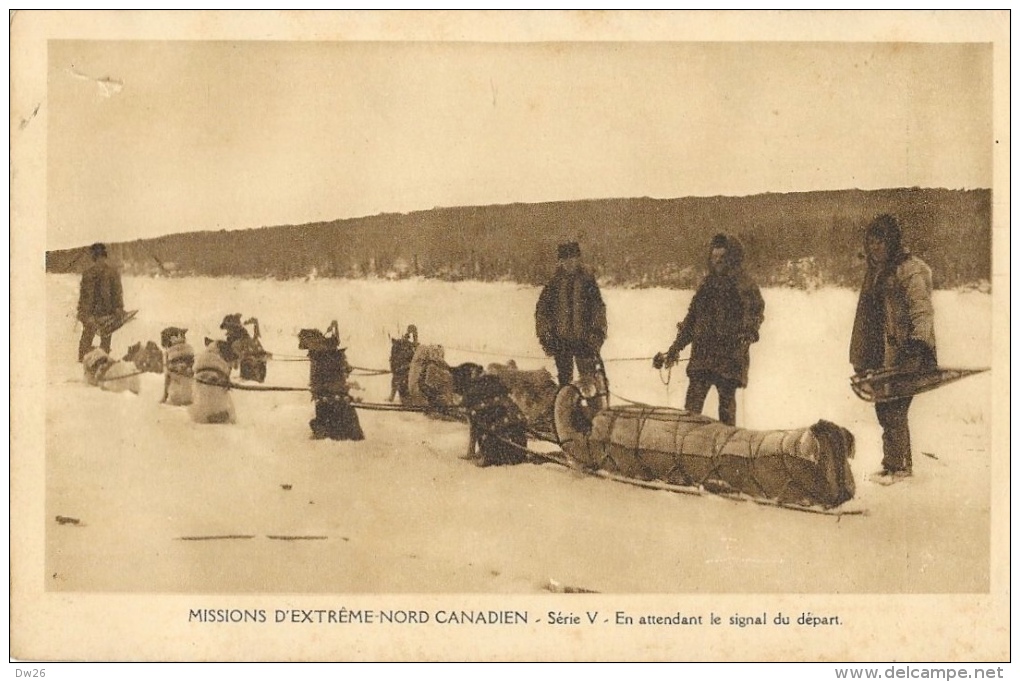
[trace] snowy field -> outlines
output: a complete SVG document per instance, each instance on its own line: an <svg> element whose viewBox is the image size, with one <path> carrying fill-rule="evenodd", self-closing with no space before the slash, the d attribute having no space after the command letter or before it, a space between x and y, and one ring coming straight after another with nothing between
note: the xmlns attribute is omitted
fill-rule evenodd
<svg viewBox="0 0 1020 682"><path fill-rule="evenodd" d="M365 442L309 441L312 406L306 393L233 391L239 422L233 426L193 425L184 408L160 405L163 376L144 375L141 396L104 393L83 383L75 360L77 276L46 277L46 583L49 590L102 592L253 593L539 593L551 580L604 593L957 593L989 590L990 496L990 375L981 374L916 398L911 411L915 477L889 488L870 483L866 476L880 468L880 432L872 406L853 397L846 354L857 295L849 290L767 290L761 342L752 347L750 386L738 394L738 425L760 429L801 427L825 418L850 429L857 439L857 496L843 507L867 513L837 517L803 513L713 497L685 496L584 476L553 464L479 469L457 458L466 449L466 427L407 413L360 412ZM280 356L298 357L297 331L337 320L353 366L386 368L390 337L414 322L423 342L445 344L448 363L516 360L521 368L555 367L542 355L534 336L533 313L538 289L510 284L356 281L264 281L124 278L125 301L140 315L114 336L114 355L136 341L155 340L164 326L184 326L197 349L204 336L219 337L222 316L236 312L260 318L263 346ZM606 289L610 336L603 350L613 393L634 400L681 408L687 381L680 365L667 383L643 358L668 347L693 292ZM937 292L935 302L940 365L981 367L991 365L991 296L977 292ZM270 362L266 385L307 386L307 363ZM389 376L360 379L363 400L381 403L389 393ZM216 535L255 536L249 539L189 541L181 537ZM81 520L79 525L56 523L57 515ZM272 540L271 535L315 537L303 540ZM705 412L716 417L714 391Z"/></svg>

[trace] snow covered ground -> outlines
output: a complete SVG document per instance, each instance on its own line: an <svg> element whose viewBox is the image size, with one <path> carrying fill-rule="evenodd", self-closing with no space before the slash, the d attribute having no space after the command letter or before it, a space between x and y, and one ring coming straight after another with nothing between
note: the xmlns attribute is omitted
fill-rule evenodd
<svg viewBox="0 0 1020 682"><path fill-rule="evenodd" d="M858 439L854 470L859 492L845 507L867 514L841 517L808 514L717 498L647 490L578 474L554 464L479 469L459 459L468 439L464 425L403 413L360 412L365 442L309 441L312 406L306 393L233 392L239 418L235 426L195 425L184 409L160 405L162 376L144 375L141 396L109 394L83 384L74 354L80 329L74 319L78 278L70 275L46 277L46 583L49 590L101 592L253 593L539 593L550 579L604 593L959 593L989 590L991 377L984 373L917 398L911 411L915 478L886 488L866 480L880 466L880 434L873 408L852 396L846 354L856 297L848 290L767 290L762 341L753 347L749 390L738 392L738 424L755 429L801 427L823 417L850 429ZM124 278L125 301L142 312L113 338L115 355L135 341L156 340L163 326L184 326L196 348L228 312L259 317L265 347L279 356L298 356L297 331L338 320L350 362L359 367L386 368L390 337L414 322L423 342L445 344L448 363L516 360L522 368L549 367L533 335L534 288L510 284L356 281L264 281ZM692 292L660 290L606 290L610 335L604 350L613 392L628 399L681 407L687 385L681 365L667 384L644 358L669 346ZM935 301L940 363L946 366L990 366L992 307L987 293L937 292ZM270 362L266 385L307 386L307 363ZM389 377L360 378L365 401L382 402L389 393ZM183 536L250 535L251 539L185 540ZM56 523L57 515L81 520L79 525ZM273 535L319 538L274 541ZM714 393L705 410L715 417Z"/></svg>

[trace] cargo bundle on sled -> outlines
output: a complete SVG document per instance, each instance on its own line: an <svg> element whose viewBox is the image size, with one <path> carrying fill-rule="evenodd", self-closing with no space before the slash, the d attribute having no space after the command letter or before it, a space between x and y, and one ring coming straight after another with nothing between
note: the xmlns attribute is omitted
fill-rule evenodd
<svg viewBox="0 0 1020 682"><path fill-rule="evenodd" d="M759 431L733 427L701 415L672 408L637 405L606 407L590 415L576 386L565 386L557 396L555 412L556 435L565 454L579 466L642 481L654 481L715 492L741 494L786 505L835 507L854 497L855 485L849 463L854 451L854 438L847 430L824 420L802 429Z"/></svg>
<svg viewBox="0 0 1020 682"><path fill-rule="evenodd" d="M456 406L459 401L453 390L453 380L450 366L446 363L444 346L434 344L419 344L415 350L408 371L408 399L404 404L411 407L422 407L436 410L435 415L440 416L446 413L446 409Z"/></svg>

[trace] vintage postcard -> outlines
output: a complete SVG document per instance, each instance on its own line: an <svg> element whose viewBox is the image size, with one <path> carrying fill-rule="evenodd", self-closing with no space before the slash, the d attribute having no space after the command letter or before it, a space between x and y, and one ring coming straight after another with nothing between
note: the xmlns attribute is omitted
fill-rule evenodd
<svg viewBox="0 0 1020 682"><path fill-rule="evenodd" d="M1000 662L1009 660L1009 12L133 12L14 12L11 17L11 657L25 661L566 661Z"/></svg>

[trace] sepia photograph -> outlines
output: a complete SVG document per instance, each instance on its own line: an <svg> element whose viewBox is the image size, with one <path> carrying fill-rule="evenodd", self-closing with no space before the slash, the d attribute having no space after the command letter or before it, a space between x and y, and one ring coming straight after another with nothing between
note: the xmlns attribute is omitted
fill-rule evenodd
<svg viewBox="0 0 1020 682"><path fill-rule="evenodd" d="M1009 15L1005 12L128 12L21 12L11 16L11 658L46 661L973 661L1009 661Z"/></svg>

